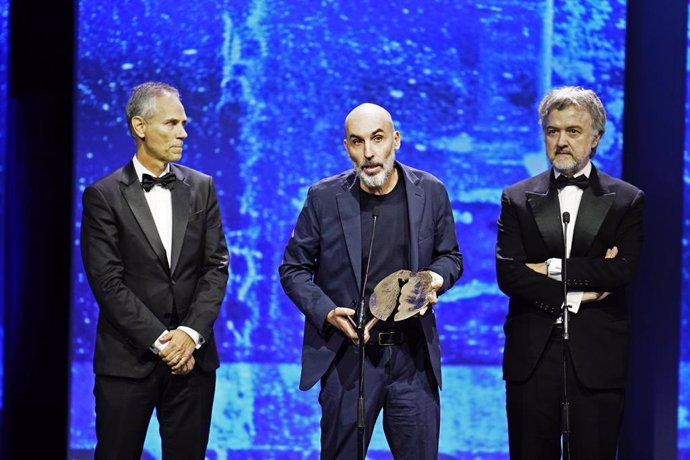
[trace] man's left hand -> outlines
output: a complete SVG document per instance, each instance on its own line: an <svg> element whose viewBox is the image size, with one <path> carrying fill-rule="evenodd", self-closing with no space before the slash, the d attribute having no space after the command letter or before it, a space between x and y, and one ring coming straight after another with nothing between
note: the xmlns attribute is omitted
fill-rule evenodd
<svg viewBox="0 0 690 460"><path fill-rule="evenodd" d="M604 299L610 295L610 292L585 292L582 299L581 303L588 303L600 301ZM612 259L618 256L619 251L616 245L611 248L607 249L604 259Z"/></svg>
<svg viewBox="0 0 690 460"><path fill-rule="evenodd" d="M174 375L186 375L192 371L193 369L195 364L195 360L193 354L179 370L176 370L172 369L171 372Z"/></svg>
<svg viewBox="0 0 690 460"><path fill-rule="evenodd" d="M163 344L167 344L163 350L159 354L162 360L172 369L173 373L180 373L186 369L186 364L192 356L192 354L195 349L196 345L191 337L182 330L176 329L169 332L159 339Z"/></svg>
<svg viewBox="0 0 690 460"><path fill-rule="evenodd" d="M430 305L434 305L438 303L438 298L436 292L442 287L444 279L438 274L430 270L428 270L432 277L432 281L430 287L433 291L428 294L426 298L428 304L419 311L420 316L424 315L428 309Z"/></svg>

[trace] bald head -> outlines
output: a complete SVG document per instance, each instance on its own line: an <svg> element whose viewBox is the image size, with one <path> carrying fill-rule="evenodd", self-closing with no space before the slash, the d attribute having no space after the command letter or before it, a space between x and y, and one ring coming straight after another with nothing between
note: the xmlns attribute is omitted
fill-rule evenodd
<svg viewBox="0 0 690 460"><path fill-rule="evenodd" d="M345 129L346 135L349 135L351 125L363 122L371 123L372 122L379 122L379 124L383 125L392 132L395 130L392 118L389 112L384 108L378 105L371 103L363 103L352 110L347 116L345 120Z"/></svg>

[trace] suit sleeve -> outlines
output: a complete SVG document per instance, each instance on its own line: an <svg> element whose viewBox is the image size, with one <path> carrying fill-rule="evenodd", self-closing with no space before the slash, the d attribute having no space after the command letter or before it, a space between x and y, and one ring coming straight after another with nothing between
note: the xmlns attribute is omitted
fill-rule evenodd
<svg viewBox="0 0 690 460"><path fill-rule="evenodd" d="M441 276L445 280L442 286L437 293L439 296L452 287L462 274L464 269L463 264L463 258L459 250L451 204L445 187L441 187L440 198L436 204L437 208L434 215L437 216L434 228L434 242L432 260L428 268Z"/></svg>
<svg viewBox="0 0 690 460"><path fill-rule="evenodd" d="M164 331L166 327L123 282L125 268L118 245L119 233L114 213L102 192L93 186L85 190L82 198L83 208L80 245L83 263L88 280L99 306L102 317L116 328L142 356Z"/></svg>
<svg viewBox="0 0 690 460"><path fill-rule="evenodd" d="M229 256L222 224L220 210L213 181L210 177L207 184L206 231L204 246L203 262L201 272L188 313L182 321L181 325L191 328L199 333L202 337L207 338L212 334L213 325L219 313L225 293L228 279L228 268Z"/></svg>
<svg viewBox="0 0 690 460"><path fill-rule="evenodd" d="M562 303L562 287L561 283L536 272L526 266L527 256L523 243L524 235L514 206L506 190L502 195L501 210L498 222L498 229L496 251L496 265L498 286L505 294L523 304L531 305L541 310L555 315L559 314Z"/></svg>
<svg viewBox="0 0 690 460"><path fill-rule="evenodd" d="M307 320L311 323L323 334L325 333L326 319L329 312L336 307L335 303L330 299L314 281L314 277L318 268L320 247L320 222L315 207L314 199L310 190L291 236L286 246L282 263L279 268L279 272L281 284L286 294L304 314Z"/></svg>
<svg viewBox="0 0 690 460"><path fill-rule="evenodd" d="M619 251L617 257L607 260L603 256L594 258L588 257L577 257L568 259L568 285L574 289L598 292L612 292L627 286L632 280L639 264L643 241L643 217L645 198L643 191L638 190L622 217L616 229L613 245L617 247Z"/></svg>

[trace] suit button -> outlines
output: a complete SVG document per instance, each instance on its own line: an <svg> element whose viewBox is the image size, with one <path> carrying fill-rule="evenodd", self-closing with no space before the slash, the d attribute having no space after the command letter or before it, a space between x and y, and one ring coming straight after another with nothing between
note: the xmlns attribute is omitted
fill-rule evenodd
<svg viewBox="0 0 690 460"><path fill-rule="evenodd" d="M171 283L174 287L176 283L176 281L175 280L171 280Z"/></svg>

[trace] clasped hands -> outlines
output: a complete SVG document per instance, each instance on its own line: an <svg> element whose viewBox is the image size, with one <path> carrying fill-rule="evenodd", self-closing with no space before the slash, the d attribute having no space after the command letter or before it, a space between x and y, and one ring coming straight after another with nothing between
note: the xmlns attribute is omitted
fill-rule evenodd
<svg viewBox="0 0 690 460"><path fill-rule="evenodd" d="M185 375L192 371L196 362L192 354L196 347L194 340L186 333L180 329L176 329L168 332L160 338L160 342L167 345L159 352L159 356L171 369L171 373L175 375Z"/></svg>
<svg viewBox="0 0 690 460"><path fill-rule="evenodd" d="M585 291L583 295L581 303L588 303L602 300L608 296L611 292L599 292ZM526 263L525 265L529 268L538 273L548 276L546 265L546 261L541 263ZM615 258L618 254L618 249L615 245L614 247L607 249L604 259L610 259Z"/></svg>
<svg viewBox="0 0 690 460"><path fill-rule="evenodd" d="M353 318L356 313L354 309L345 307L336 307L329 312L326 319L328 323L333 326L341 332L355 344L359 344L359 338L357 332L357 326L354 321ZM438 298L436 292L440 289L443 284L443 278L435 272L428 270L432 277L432 281L429 287L433 290L426 297L428 304L419 310L419 316L424 315L428 309L430 305L434 305L438 302ZM370 330L376 322L372 320L365 325L364 332L364 343L368 342L370 338Z"/></svg>

